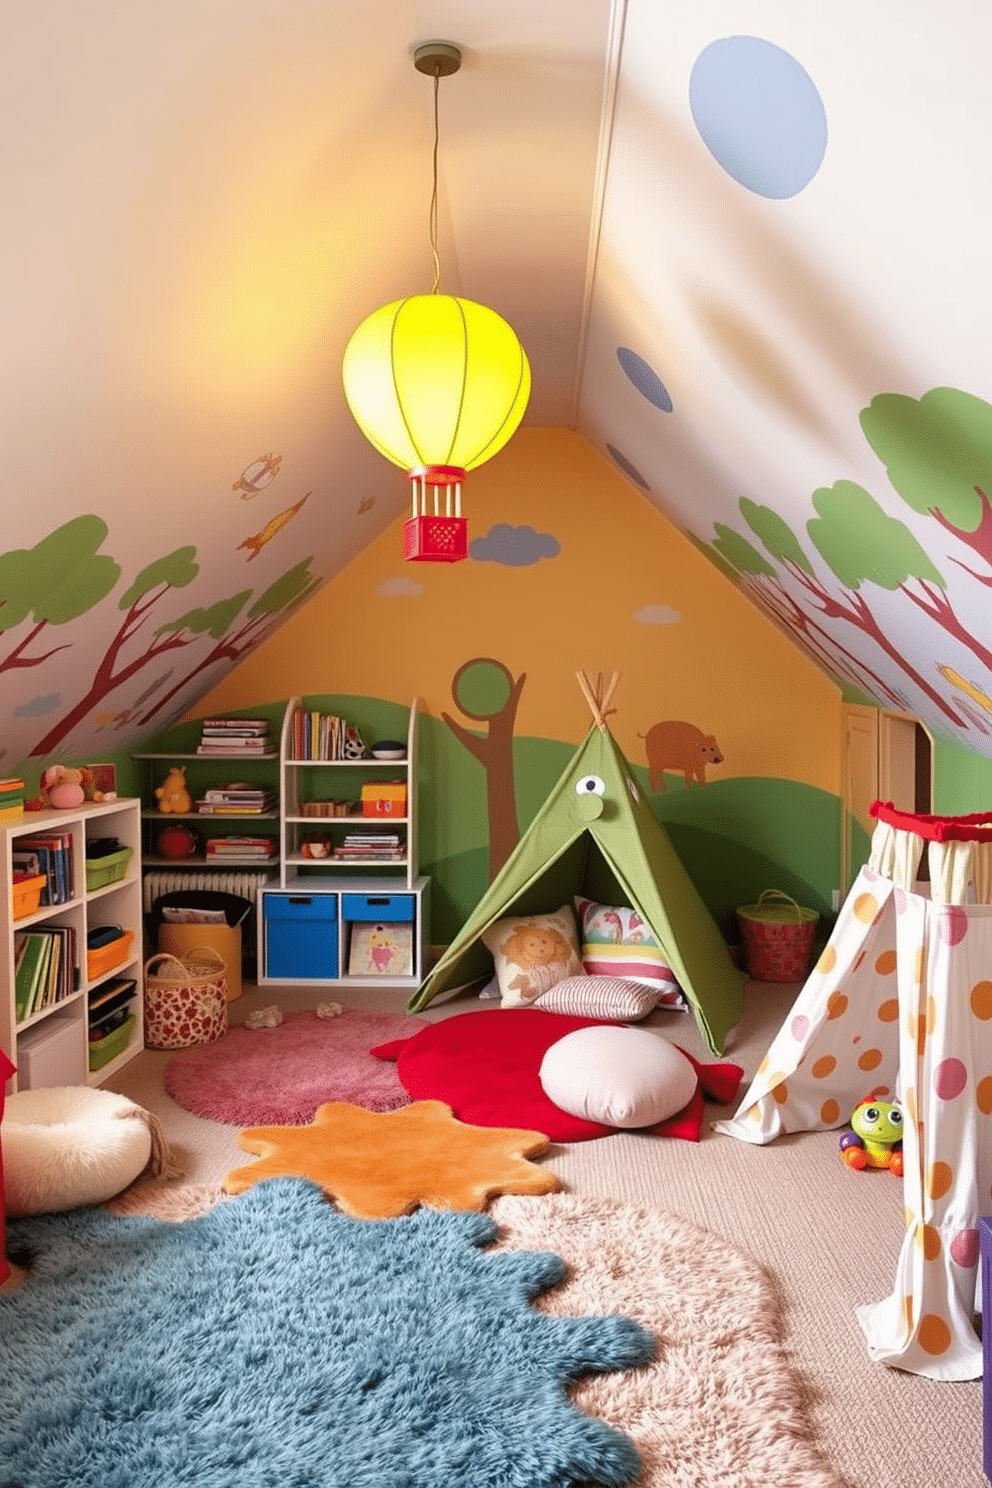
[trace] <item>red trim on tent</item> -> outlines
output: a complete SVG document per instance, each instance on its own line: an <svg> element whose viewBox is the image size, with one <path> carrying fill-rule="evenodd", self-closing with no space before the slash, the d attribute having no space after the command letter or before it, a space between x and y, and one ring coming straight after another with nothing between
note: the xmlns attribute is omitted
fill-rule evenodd
<svg viewBox="0 0 992 1488"><path fill-rule="evenodd" d="M925 839L939 842L952 841L992 842L992 812L958 816L941 816L903 812L896 809L892 803L876 800L869 807L869 815L898 829L912 832Z"/></svg>

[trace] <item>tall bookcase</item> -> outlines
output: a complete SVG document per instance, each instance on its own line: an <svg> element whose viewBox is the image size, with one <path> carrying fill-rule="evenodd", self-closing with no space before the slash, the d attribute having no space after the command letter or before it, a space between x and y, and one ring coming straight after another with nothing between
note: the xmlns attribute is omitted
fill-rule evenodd
<svg viewBox="0 0 992 1488"><path fill-rule="evenodd" d="M419 874L417 832L417 753L419 699L412 699L400 758L379 758L367 753L359 758L304 758L294 721L307 709L304 699L290 698L284 715L280 746L280 881L262 889L258 922L258 984L310 983L414 989L423 981L429 934L429 879ZM360 842L344 857L334 856L348 838L361 838L365 833L394 835L399 843L395 857L363 857ZM383 786L383 796L400 787L406 800L402 808L367 817L362 810L363 787ZM310 814L333 800L351 809L340 815ZM365 941L369 946L368 970L356 971L356 949ZM410 946L390 957L383 937L388 934ZM325 855L314 857L310 845L317 840Z"/></svg>
<svg viewBox="0 0 992 1488"><path fill-rule="evenodd" d="M75 809L30 812L17 819L0 823L0 871L3 875L3 899L0 905L0 1044L19 1067L29 1064L28 1050L37 1049L46 1033L57 1036L59 1078L35 1083L100 1085L143 1049L142 915L140 802L134 798L84 804ZM18 1020L15 990L15 934L35 928L70 926L75 934L73 988L65 996ZM12 856L21 839L56 835L66 837L72 892L64 903L44 905L16 919ZM89 1037L91 1006L113 978L134 979L135 989L128 1003L128 1018L112 1044L91 1056ZM94 858L87 873L86 841L116 836L127 861L121 878L110 883ZM125 932L121 960L113 947L87 958L87 934L102 925L118 927ZM25 1085L25 1076L20 1070L7 1087L9 1094ZM110 1046L117 1052L99 1064Z"/></svg>

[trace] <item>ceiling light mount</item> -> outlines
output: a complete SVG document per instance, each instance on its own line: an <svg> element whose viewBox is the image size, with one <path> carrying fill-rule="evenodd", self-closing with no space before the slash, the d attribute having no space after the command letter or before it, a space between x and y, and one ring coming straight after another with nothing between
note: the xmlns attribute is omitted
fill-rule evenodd
<svg viewBox="0 0 992 1488"><path fill-rule="evenodd" d="M462 55L459 47L451 43L440 41L430 41L416 47L413 56L414 64L417 70L429 76L444 77L452 75L461 69Z"/></svg>

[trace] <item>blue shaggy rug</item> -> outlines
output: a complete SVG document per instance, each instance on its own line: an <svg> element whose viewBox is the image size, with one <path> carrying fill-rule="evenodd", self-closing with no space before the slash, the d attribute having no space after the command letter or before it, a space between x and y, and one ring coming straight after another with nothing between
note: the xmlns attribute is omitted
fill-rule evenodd
<svg viewBox="0 0 992 1488"><path fill-rule="evenodd" d="M653 1336L624 1316L571 1318L543 1316L529 1301L564 1278L564 1262L545 1252L486 1252L497 1226L486 1214L420 1211L384 1222L353 1220L334 1209L306 1179L268 1181L182 1225L86 1210L11 1223L11 1244L33 1251L31 1281L0 1299L0 1488L354 1488L558 1488L591 1483L621 1488L639 1475L638 1454L624 1434L572 1406L565 1389L583 1375L638 1366L654 1354Z"/></svg>

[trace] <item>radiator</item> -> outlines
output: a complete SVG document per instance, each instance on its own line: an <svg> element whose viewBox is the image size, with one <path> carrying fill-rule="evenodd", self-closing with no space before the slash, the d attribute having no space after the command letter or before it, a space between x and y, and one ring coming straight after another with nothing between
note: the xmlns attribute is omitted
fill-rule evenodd
<svg viewBox="0 0 992 1488"><path fill-rule="evenodd" d="M261 871L202 871L188 870L146 871L144 877L144 913L150 913L154 900L163 894L187 889L194 890L210 890L238 895L250 900L255 906L259 889L274 879L274 875Z"/></svg>

